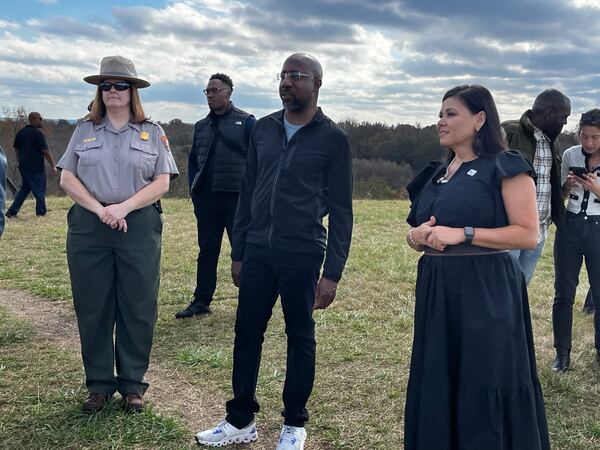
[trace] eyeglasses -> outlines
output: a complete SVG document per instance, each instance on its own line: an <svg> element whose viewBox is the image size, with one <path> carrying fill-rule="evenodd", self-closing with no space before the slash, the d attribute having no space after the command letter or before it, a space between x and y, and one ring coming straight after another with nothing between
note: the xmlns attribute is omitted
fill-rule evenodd
<svg viewBox="0 0 600 450"><path fill-rule="evenodd" d="M229 92L229 89L225 88L210 88L202 90L204 91L203 92L207 97L210 93L211 94L215 95L223 91Z"/></svg>
<svg viewBox="0 0 600 450"><path fill-rule="evenodd" d="M104 81L98 84L99 89L106 92L110 91L112 87L114 87L116 91L124 91L130 88L131 84L127 82L123 81L112 83Z"/></svg>
<svg viewBox="0 0 600 450"><path fill-rule="evenodd" d="M314 77L314 75L310 74L306 74L299 71L282 71L276 75L277 80L281 81L287 78L291 78L294 81L298 81L306 77Z"/></svg>

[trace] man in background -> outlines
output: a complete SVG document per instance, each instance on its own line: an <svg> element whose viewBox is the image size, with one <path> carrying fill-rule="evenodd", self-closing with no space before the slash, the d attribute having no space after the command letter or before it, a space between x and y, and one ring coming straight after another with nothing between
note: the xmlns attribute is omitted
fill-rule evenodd
<svg viewBox="0 0 600 450"><path fill-rule="evenodd" d="M22 180L20 189L16 193L13 203L6 212L6 217L16 217L23 203L31 191L36 201L36 216L44 216L47 211L45 199L46 187L46 180L44 160L48 162L53 173L57 173L56 165L47 145L45 137L41 130L43 119L39 112L31 112L28 116L28 125L17 132L13 146L17 157L18 167Z"/></svg>
<svg viewBox="0 0 600 450"><path fill-rule="evenodd" d="M199 252L197 260L197 280L192 300L188 306L174 315L178 319L211 313L210 306L216 289L218 260L224 231L226 230L231 244L232 230L242 177L246 167L246 160L250 135L255 119L252 115L235 107L231 100L233 83L230 77L220 72L211 76L204 91L210 112L206 117L196 123L192 146L188 159L188 173L191 197L193 202L197 225Z"/></svg>
<svg viewBox="0 0 600 450"><path fill-rule="evenodd" d="M562 195L560 157L560 152L557 139L571 112L571 103L568 97L556 89L546 89L535 98L532 108L524 112L519 120L506 121L502 125L506 133L508 148L518 150L532 163L537 175L536 192L539 217L539 233L537 247L533 250L516 250L512 251L513 256L517 259L528 283L531 281L538 261L543 249L550 225L553 221L556 226L560 227L565 219L565 208Z"/></svg>

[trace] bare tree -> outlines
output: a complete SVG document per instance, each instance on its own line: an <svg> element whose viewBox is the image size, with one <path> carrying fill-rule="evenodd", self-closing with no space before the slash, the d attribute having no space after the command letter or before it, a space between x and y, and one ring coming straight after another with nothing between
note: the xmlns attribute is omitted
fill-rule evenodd
<svg viewBox="0 0 600 450"><path fill-rule="evenodd" d="M16 155L12 150L15 137L18 131L26 125L28 112L23 105L12 109L4 106L2 109L2 118L0 121L0 143L6 152L9 165L8 173L7 174L10 180L16 183L20 181L20 177L17 166Z"/></svg>

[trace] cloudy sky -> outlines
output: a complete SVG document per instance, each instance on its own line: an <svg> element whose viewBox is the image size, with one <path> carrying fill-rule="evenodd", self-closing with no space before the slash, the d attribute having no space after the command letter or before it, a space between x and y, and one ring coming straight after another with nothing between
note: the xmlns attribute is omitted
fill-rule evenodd
<svg viewBox="0 0 600 450"><path fill-rule="evenodd" d="M79 0L17 0L3 3L0 15L0 109L23 106L28 110L39 110L46 118L79 118L93 95L93 87L81 81L84 76L98 73L101 57L118 53L134 60L139 74L153 84L141 94L147 114L164 122L176 117L191 123L208 113L202 89L213 72L226 72L234 79L234 103L259 117L280 107L275 76L287 54L304 50L313 54L324 64L324 78L319 101L325 112L337 121L345 119L429 125L435 121L442 93L458 84L482 84L492 91L503 120L517 117L530 106L535 95L547 87L559 88L572 98L573 114L567 128L572 128L581 112L600 105L600 0L486 0L472 1L422 0L291 0L110 0L87 2Z"/></svg>

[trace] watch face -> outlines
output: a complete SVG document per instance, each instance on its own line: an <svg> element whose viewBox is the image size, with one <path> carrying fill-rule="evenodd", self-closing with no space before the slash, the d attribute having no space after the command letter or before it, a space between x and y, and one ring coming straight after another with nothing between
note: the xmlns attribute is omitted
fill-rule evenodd
<svg viewBox="0 0 600 450"><path fill-rule="evenodd" d="M464 232L466 239L467 242L471 242L474 236L474 231L473 227L465 227L464 230Z"/></svg>

